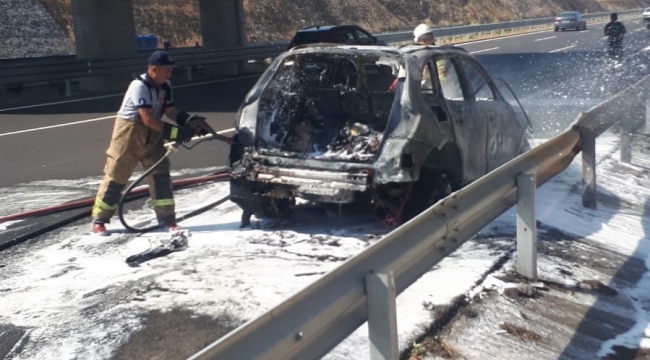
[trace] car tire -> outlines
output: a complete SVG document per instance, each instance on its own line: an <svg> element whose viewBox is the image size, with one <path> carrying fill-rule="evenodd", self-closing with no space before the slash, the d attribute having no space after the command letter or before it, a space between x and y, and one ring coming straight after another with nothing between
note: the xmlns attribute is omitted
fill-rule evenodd
<svg viewBox="0 0 650 360"><path fill-rule="evenodd" d="M558 28L556 27L554 27L554 31L557 32L558 30Z"/></svg>
<svg viewBox="0 0 650 360"><path fill-rule="evenodd" d="M292 217L292 208L295 203L295 199L277 198L272 198L265 196L254 194L256 195L250 195L245 198L239 199L231 199L242 208L246 217L250 217L252 215L259 219L288 219Z"/></svg>
<svg viewBox="0 0 650 360"><path fill-rule="evenodd" d="M435 171L423 168L418 182L414 184L407 207L402 214L402 224L421 213L441 199L447 197L454 190L452 182L448 173L444 172Z"/></svg>

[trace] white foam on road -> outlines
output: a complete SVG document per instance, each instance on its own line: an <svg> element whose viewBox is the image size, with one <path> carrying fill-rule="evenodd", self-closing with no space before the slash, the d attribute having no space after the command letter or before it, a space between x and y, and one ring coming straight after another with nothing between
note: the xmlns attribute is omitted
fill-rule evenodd
<svg viewBox="0 0 650 360"><path fill-rule="evenodd" d="M152 310L188 309L202 315L217 316L225 312L243 321L260 315L380 239L386 230L378 224L362 224L353 226L305 225L279 230L239 229L240 211L233 203L229 203L180 223L192 232L187 250L149 261L136 268L129 267L124 261L126 257L148 248L151 237L143 236L127 241L118 235L100 238L83 235L89 230L87 225L71 227L27 247L16 247L9 258L3 258L0 270L0 321L29 329L30 337L19 354L14 354L14 359L45 359L108 358L141 326L141 315ZM431 321L431 310L449 304L455 297L472 294L477 282L506 252L476 241L469 241L397 297L397 308L400 349L407 348ZM580 196L570 190L580 184L580 159L579 155L568 169L539 189L537 211L539 221L577 235L588 235L590 239L629 255L646 254L642 215L635 213L610 214L603 210L588 210L581 207ZM207 204L227 194L228 184L219 183L178 191L176 196L179 215ZM642 176L629 176L617 182L610 180L599 183L599 189L613 192L624 200L638 203L650 199L648 180ZM369 359L367 328L365 324L328 354L325 359ZM650 294L643 293L645 284L641 283L632 295L639 298L638 323L628 335L613 340L605 345L630 342L647 343L642 327L647 318ZM599 166L617 163L611 158L617 151L618 137L608 133L597 140ZM514 232L516 211L513 207L482 232L485 237L492 232ZM146 207L128 213L126 218L135 221L152 217L151 210ZM512 240L493 239L507 244L513 246ZM48 196L49 190L40 194Z"/></svg>

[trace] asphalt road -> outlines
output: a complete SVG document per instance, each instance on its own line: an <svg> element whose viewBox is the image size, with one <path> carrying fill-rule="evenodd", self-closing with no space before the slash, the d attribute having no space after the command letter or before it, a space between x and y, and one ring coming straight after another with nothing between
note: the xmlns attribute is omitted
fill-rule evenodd
<svg viewBox="0 0 650 360"><path fill-rule="evenodd" d="M511 85L533 121L537 134L547 135L562 129L582 111L601 101L640 76L637 68L631 78L622 81L621 74L608 73L604 67L603 54L606 44L602 31L604 24L589 25L587 31L543 32L464 44L464 48L477 57L494 77L502 79ZM104 155L113 125L113 117L123 97L119 94L86 100L4 109L0 109L0 165L1 170L0 187L8 187L33 181L56 179L76 179L101 175L105 159ZM216 130L233 128L235 114L245 95L256 81L255 77L191 85L175 88L176 105L188 111L203 114ZM228 148L221 143L209 142L200 145L192 151L182 150L172 156L173 169L224 166ZM650 30L645 29L640 20L627 20L626 52L630 59L637 57L633 65L639 64L638 57L645 54L650 44ZM607 88L597 93L590 91L598 88ZM612 77L614 85L606 83Z"/></svg>
<svg viewBox="0 0 650 360"><path fill-rule="evenodd" d="M462 45L481 61L492 75L509 83L533 121L537 135L546 136L562 129L582 111L603 100L648 72L646 64L650 64L646 55L650 44L650 30L645 29L640 21L623 21L628 28L626 47L628 58L622 70L614 70L604 65L603 56L605 44L602 33L603 24L589 26L588 30L580 32L544 32ZM40 180L71 179L101 176L114 115L122 99L121 94L87 100L0 110L0 189ZM233 127L235 113L247 91L252 87L256 79L248 78L175 88L175 95L178 106L190 112L196 112L206 116L215 129L221 130ZM205 143L191 151L182 150L171 158L174 169L201 168L224 165L228 149L219 143ZM187 335L177 333L179 319L158 314L152 317L152 331L164 331L171 325L175 332L174 339L190 338L194 341L207 341L214 338L217 324L200 318L195 328L188 328ZM30 338L25 329L14 325L0 324L0 358ZM147 356L139 353L148 349L150 339L158 339L157 336L145 336L133 340L120 356L124 358L141 358ZM41 225L56 221L56 217L35 220ZM198 338L196 328L207 329ZM188 346L184 339L180 346ZM230 329L218 329L223 333ZM172 347L180 347L175 342Z"/></svg>

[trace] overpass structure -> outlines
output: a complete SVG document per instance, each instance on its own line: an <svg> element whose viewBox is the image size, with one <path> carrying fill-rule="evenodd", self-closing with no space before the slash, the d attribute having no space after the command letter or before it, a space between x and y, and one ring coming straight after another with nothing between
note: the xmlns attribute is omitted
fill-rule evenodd
<svg viewBox="0 0 650 360"><path fill-rule="evenodd" d="M76 52L78 59L128 57L137 53L133 0L115 0L108 2L104 0L71 0L73 18ZM198 0L199 6L203 44L204 49L212 50L238 47L243 46L245 41L244 30L244 13L242 0ZM86 79L84 88L103 88L110 87L110 77Z"/></svg>

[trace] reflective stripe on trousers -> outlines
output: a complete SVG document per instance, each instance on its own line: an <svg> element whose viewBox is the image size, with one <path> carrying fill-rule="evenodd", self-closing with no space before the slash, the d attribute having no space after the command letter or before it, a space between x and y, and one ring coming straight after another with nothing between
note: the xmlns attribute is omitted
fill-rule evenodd
<svg viewBox="0 0 650 360"><path fill-rule="evenodd" d="M115 123L109 147L106 153L107 157L104 169L104 178L99 188L92 214L94 221L108 222L115 213L121 194L139 162L146 171L166 154L161 133L150 130L140 120L130 121L117 117ZM167 157L147 178L152 204L159 222L166 222L175 218L175 207L170 175L170 163Z"/></svg>

